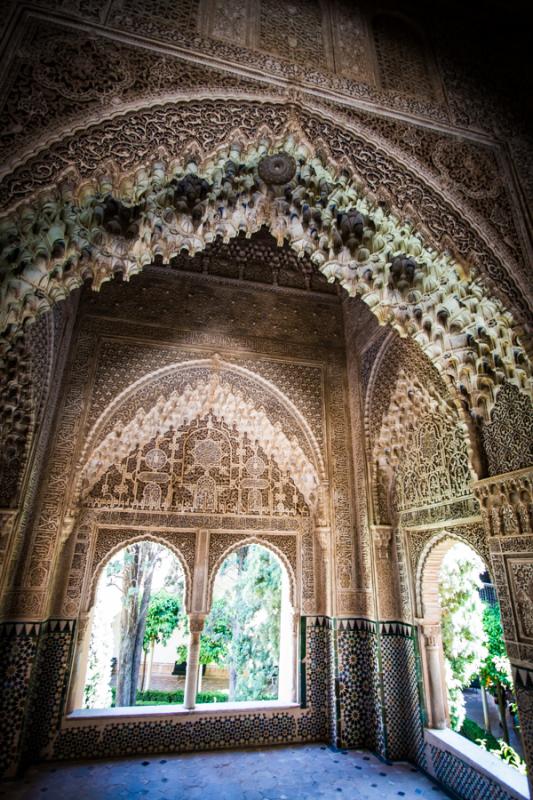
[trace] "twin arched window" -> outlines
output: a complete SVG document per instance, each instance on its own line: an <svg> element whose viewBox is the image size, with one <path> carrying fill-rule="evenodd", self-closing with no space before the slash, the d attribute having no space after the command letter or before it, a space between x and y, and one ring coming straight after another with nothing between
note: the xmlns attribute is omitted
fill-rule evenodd
<svg viewBox="0 0 533 800"><path fill-rule="evenodd" d="M189 619L186 609L185 577L180 561L167 546L151 540L141 540L127 545L113 555L102 569L97 584L92 608L87 656L79 668L84 672L82 706L98 709L120 706L183 704L189 641ZM295 653L288 573L280 559L263 546L253 543L241 546L226 557L217 571L213 585L211 602L201 635L197 695L198 702L211 702L292 699Z"/></svg>

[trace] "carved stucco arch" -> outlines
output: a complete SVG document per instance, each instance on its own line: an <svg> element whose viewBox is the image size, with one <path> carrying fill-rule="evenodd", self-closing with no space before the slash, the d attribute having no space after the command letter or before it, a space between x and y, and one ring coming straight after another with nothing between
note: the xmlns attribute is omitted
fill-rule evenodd
<svg viewBox="0 0 533 800"><path fill-rule="evenodd" d="M103 156L97 164L85 162L76 175L61 149L65 142L54 145L48 155L55 168L55 181L61 172L72 172L53 199L37 199L44 186L35 189L33 201L43 232L39 244L27 241L28 207L5 217L3 229L14 235L26 264L4 292L10 310L4 321L15 327L62 297L90 275L96 287L120 269L128 278L158 254L167 258L178 249L199 250L217 234L229 239L243 229L249 235L265 223L280 242L287 238L298 252L307 252L330 280L339 280L351 293L359 293L382 323L390 324L419 344L439 369L456 383L466 352L474 363L468 370L472 376L471 405L489 413L496 389L505 377L530 392L530 366L516 338L515 322L494 294L504 297L498 282L513 295L506 301L522 324L530 324L527 304L503 266L510 259L474 214L430 175L416 176L403 153L357 123L303 101L297 106L273 97L260 100L227 100L222 111L216 98L195 103L199 114L209 115L214 107L223 123L223 140L206 152L198 130L174 148L165 142L166 130L159 130L159 163L154 158L126 166ZM253 190L257 166L263 154L284 149L302 162L295 191L304 185L315 200L280 206L280 196L263 185ZM219 199L196 228L186 213L161 215L158 204L173 177L190 179L194 173L207 179ZM143 206L138 229L130 242L115 230L111 235L98 221L104 195L110 193L130 207ZM186 115L194 103L189 101L111 118L109 135L138 137L144 113L148 126L176 114ZM332 217L326 229L306 220L305 206L316 207L321 176L335 196L347 198L333 207L342 214L342 225ZM4 180L4 199L9 207L9 192L34 179L37 155ZM69 159L77 163L96 131L89 129L68 140ZM232 155L238 168L224 178L220 170ZM363 225L362 242L353 249L354 231ZM457 260L443 252L452 240L457 251ZM489 338L493 352L483 350L481 338ZM226 199L237 191L240 201L236 206ZM495 319L498 327L493 337L487 331ZM409 258L419 264L412 277ZM394 210L384 212L379 198ZM384 246L395 265L385 261ZM442 219L452 231L443 234ZM249 166L239 175L241 162Z"/></svg>
<svg viewBox="0 0 533 800"><path fill-rule="evenodd" d="M143 93L126 101L116 98L112 108L84 111L77 117L70 118L68 125L39 133L39 138L12 155L0 173L0 188L5 180L12 181L16 189L12 204L9 191L6 196L0 193L0 220L8 209L26 202L24 180L30 162L45 158L47 150L52 152L66 140L74 140L87 130L126 116L144 112L148 108L177 106L192 103L217 101L239 103L245 108L251 105L283 107L287 109L286 131L291 132L315 152L321 150L327 153L329 162L353 172L353 163L347 154L335 155L326 135L317 138L306 136L298 122L299 114L305 112L361 139L367 145L403 168L414 178L440 195L442 201L463 218L474 234L484 241L488 254L496 257L508 272L511 281L517 280L515 260L501 239L489 227L486 220L470 207L467 200L450 185L450 179L436 177L423 162L417 159L414 167L412 152L387 138L361 120L337 108L327 107L302 93L295 100L293 91L274 95L265 90L259 91L227 89L209 86L207 81L205 87L199 86L191 90L184 89L147 96ZM239 119L226 140L244 143L257 142L263 134L267 139L272 138L272 129L266 121L250 133L245 131ZM80 176L73 164L66 166L63 160L41 174L41 190L52 190L57 184L57 179L70 173L76 181ZM187 151L205 161L212 155L191 132ZM392 209L401 216L401 201L382 188L383 192L392 203ZM161 141L158 148L160 155L170 155L165 143ZM522 289L527 289L527 274L522 272ZM362 183L368 182L360 169L356 175ZM104 160L97 165L105 169L114 166ZM417 217L416 209L407 202L409 211ZM441 237L432 242L437 247ZM224 145L218 145L218 150L224 149Z"/></svg>
<svg viewBox="0 0 533 800"><path fill-rule="evenodd" d="M209 371L211 384L205 384L199 377L195 384L190 380L185 388L200 395L207 390L230 393L233 398L231 379L243 377L257 386L268 397L273 397L296 424L302 442L306 447L305 451L298 441L289 440L280 424L272 425L266 414L246 397L239 401L251 415L251 421L260 427L258 439L265 452L276 460L279 466L289 472L311 508L317 503L320 486L326 477L324 461L315 437L308 423L296 407L273 383L243 367L222 360L217 356L206 359L197 359L169 365L143 376L120 393L108 406L96 422L88 436L79 462L76 497L80 497L88 489L82 485L92 461L102 457L103 462L94 473L90 486L113 463L119 441L113 428L102 440L102 431L110 428L112 420L119 421L122 407L140 390L150 384L156 385L161 378L182 372ZM139 409L133 418L123 426L122 432L131 427L121 459L135 448L141 441L145 442L151 440L155 428L161 433L172 426L172 418L168 409L172 404L172 396L162 404L158 403L146 413L143 409ZM229 410L221 400L226 396L222 393L221 398L209 399L206 407L216 411L215 416L229 416ZM238 428L248 431L246 416L231 418ZM189 423L201 412L188 416L192 397L187 403L187 414ZM159 423L159 415L166 416L166 421ZM223 379L227 373L229 381ZM306 452L311 455L312 462Z"/></svg>
<svg viewBox="0 0 533 800"><path fill-rule="evenodd" d="M452 529L446 529L435 534L426 544L420 554L416 568L415 581L415 591L416 615L426 623L431 624L440 622L441 614L441 608L439 596L439 582L438 578L444 557L451 548L458 543L464 544L477 554L482 561L487 571L491 572L491 567L486 554L482 553L470 540Z"/></svg>
<svg viewBox="0 0 533 800"><path fill-rule="evenodd" d="M230 543L218 557L209 570L207 589L207 610L211 611L214 583L219 571L224 561L234 552L247 545L256 544L270 551L277 557L281 564L286 570L289 581L289 592L291 604L294 610L299 612L300 606L298 594L298 583L294 568L282 547L276 546L273 542L274 536L264 540L260 535L249 535L239 539Z"/></svg>
<svg viewBox="0 0 533 800"><path fill-rule="evenodd" d="M158 533L140 532L132 536L125 532L121 541L109 547L99 561L87 566L91 571L89 578L88 586L82 608L82 613L90 611L94 604L97 587L104 568L116 554L130 545L146 541L162 545L167 548L178 561L182 569L185 583L184 594L185 609L189 609L191 604L192 584L192 576L187 562L179 548L174 542L170 542L165 536L164 532Z"/></svg>

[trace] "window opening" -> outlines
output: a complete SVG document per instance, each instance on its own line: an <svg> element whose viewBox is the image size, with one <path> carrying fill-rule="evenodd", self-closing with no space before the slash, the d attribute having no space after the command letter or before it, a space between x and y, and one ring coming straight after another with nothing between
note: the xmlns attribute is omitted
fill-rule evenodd
<svg viewBox="0 0 533 800"><path fill-rule="evenodd" d="M499 603L484 562L476 552L466 544L458 542L447 549L442 558L438 575L438 594L441 614L440 621L445 689L447 700L450 727L459 733L523 772L525 766L511 670L503 636Z"/></svg>
<svg viewBox="0 0 533 800"><path fill-rule="evenodd" d="M94 605L91 614L91 627L83 695L83 707L97 709L125 706L141 706L183 702L183 680L176 672L176 655L180 647L187 641L188 621L184 606L185 579L179 560L167 547L152 541L140 541L125 547L112 557L103 568L97 584Z"/></svg>
<svg viewBox="0 0 533 800"><path fill-rule="evenodd" d="M295 653L294 615L290 602L289 580L286 569L275 555L260 545L250 543L229 554L220 567L214 582L212 608L206 620L201 639L200 661L205 665L202 688L222 692L229 701L274 700L280 699L295 701L294 669Z"/></svg>

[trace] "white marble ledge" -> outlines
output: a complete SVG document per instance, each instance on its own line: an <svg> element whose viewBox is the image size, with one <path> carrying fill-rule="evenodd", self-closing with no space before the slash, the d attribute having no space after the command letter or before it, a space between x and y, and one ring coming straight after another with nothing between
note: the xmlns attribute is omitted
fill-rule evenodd
<svg viewBox="0 0 533 800"><path fill-rule="evenodd" d="M513 798L517 800L530 800L527 777L519 773L516 769L489 752L485 750L456 732L449 729L442 730L426 729L424 735L426 743L439 749L450 753L465 763L477 772L486 776L499 785Z"/></svg>
<svg viewBox="0 0 533 800"><path fill-rule="evenodd" d="M186 709L181 705L172 704L164 705L152 705L128 707L119 707L103 709L77 709L68 714L62 722L68 726L82 722L97 723L101 721L114 721L126 719L139 721L144 720L176 718L188 717L193 718L215 716L246 714L261 712L293 711L301 708L299 704L279 701L249 701L206 703L198 704L191 710Z"/></svg>

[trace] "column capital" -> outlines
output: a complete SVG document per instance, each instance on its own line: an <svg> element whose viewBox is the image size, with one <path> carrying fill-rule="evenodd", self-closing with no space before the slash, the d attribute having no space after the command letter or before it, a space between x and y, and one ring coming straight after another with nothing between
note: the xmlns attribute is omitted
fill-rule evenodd
<svg viewBox="0 0 533 800"><path fill-rule="evenodd" d="M432 621L422 622L421 627L425 642L427 648L435 648L439 646L441 639L441 627L440 622Z"/></svg>
<svg viewBox="0 0 533 800"><path fill-rule="evenodd" d="M329 545L331 538L331 529L326 526L316 526L315 529L316 535L321 548L324 552L328 552Z"/></svg>
<svg viewBox="0 0 533 800"><path fill-rule="evenodd" d="M529 535L533 533L533 467L485 478L472 484L473 491L480 505L481 513L486 531L489 536L521 535Z"/></svg>
<svg viewBox="0 0 533 800"><path fill-rule="evenodd" d="M206 615L207 614L191 613L189 615L189 628L191 633L200 633L203 631Z"/></svg>

